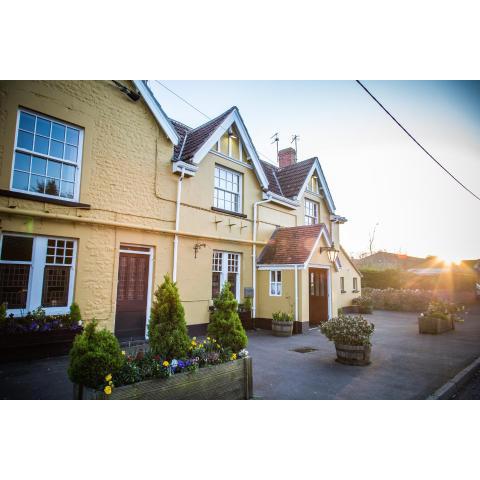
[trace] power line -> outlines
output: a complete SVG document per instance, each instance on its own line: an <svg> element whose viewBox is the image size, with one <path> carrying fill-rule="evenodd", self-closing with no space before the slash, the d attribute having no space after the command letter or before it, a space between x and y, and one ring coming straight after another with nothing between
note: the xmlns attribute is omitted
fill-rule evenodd
<svg viewBox="0 0 480 480"><path fill-rule="evenodd" d="M382 104L359 80L355 80L367 93L392 119L421 149L441 168L456 182L463 188L472 195L478 200L480 200L480 197L478 196L471 190L466 186L445 167L416 140L413 135L408 132L407 130Z"/></svg>
<svg viewBox="0 0 480 480"><path fill-rule="evenodd" d="M187 100L158 80L152 80L156 83L163 87L174 95L192 108L205 117L209 120L212 120L212 117L211 117L200 110ZM271 163L273 163L271 159L267 156L261 152L257 150L257 152L263 156L265 158ZM223 130L227 133L226 129ZM277 150L278 152L278 148L277 146Z"/></svg>

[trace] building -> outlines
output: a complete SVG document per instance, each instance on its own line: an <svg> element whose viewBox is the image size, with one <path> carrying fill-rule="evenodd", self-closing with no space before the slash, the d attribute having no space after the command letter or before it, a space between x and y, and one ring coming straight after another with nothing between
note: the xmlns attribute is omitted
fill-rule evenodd
<svg viewBox="0 0 480 480"><path fill-rule="evenodd" d="M334 202L317 158L296 162L294 149L281 150L278 168L260 160L238 109L234 107L208 122L193 129L167 117L145 81L1 81L0 86L0 217L1 221L0 302L7 302L8 312L19 316L40 306L49 314L65 313L73 300L80 305L84 318L94 318L122 338L144 337L154 290L167 272L178 284L191 334L204 332L209 319L209 307L224 281L228 280L239 302L252 295L254 316L265 324L276 310L294 313L298 332L333 315L360 293L360 275L341 246L339 227L346 219L336 214ZM333 264L328 257L336 250L338 255Z"/></svg>

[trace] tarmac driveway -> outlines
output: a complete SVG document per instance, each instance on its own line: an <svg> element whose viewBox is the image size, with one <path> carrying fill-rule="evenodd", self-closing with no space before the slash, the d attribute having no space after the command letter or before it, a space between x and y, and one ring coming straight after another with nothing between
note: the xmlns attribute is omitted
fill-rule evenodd
<svg viewBox="0 0 480 480"><path fill-rule="evenodd" d="M377 311L367 317L376 327L372 340L372 364L366 367L348 366L335 362L335 347L317 330L311 330L306 334L286 338L274 337L267 331L250 332L248 349L253 358L254 397L260 399L422 399L432 393L480 355L480 321L479 308L475 306L475 311L467 315L464 323L456 323L456 330L439 335L418 334L417 314ZM317 349L309 353L299 353L291 350L304 347Z"/></svg>
<svg viewBox="0 0 480 480"><path fill-rule="evenodd" d="M480 308L476 307L476 313L470 312L463 324L456 323L456 330L440 335L418 335L417 315L405 313L378 311L367 317L377 326L373 337L372 364L366 367L358 367L342 365L335 362L335 347L317 330L287 338L273 337L269 331L249 332L249 350L253 358L254 398L261 399L418 399L425 398L480 355ZM66 372L68 361L67 356L33 361L0 364L0 399L69 399L72 395L72 387ZM315 349L309 353L299 353L291 350L304 347Z"/></svg>

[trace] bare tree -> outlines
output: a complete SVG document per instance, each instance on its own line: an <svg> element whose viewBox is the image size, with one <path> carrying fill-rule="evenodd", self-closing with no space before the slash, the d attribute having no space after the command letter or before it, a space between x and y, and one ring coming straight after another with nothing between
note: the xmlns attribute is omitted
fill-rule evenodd
<svg viewBox="0 0 480 480"><path fill-rule="evenodd" d="M376 230L376 229L379 224L378 222L377 222L374 227L372 232L370 233L369 238L369 247L370 255L374 254L373 253L373 247Z"/></svg>

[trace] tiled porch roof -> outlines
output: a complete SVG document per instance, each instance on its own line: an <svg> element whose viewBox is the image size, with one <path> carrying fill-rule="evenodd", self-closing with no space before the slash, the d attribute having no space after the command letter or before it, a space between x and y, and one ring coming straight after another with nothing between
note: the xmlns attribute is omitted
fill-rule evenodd
<svg viewBox="0 0 480 480"><path fill-rule="evenodd" d="M325 225L322 223L320 224L294 227L278 228L274 231L268 243L259 256L257 263L259 265L303 265L308 260L320 234Z"/></svg>

